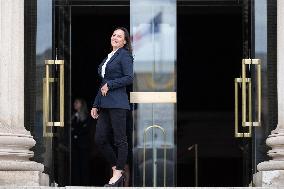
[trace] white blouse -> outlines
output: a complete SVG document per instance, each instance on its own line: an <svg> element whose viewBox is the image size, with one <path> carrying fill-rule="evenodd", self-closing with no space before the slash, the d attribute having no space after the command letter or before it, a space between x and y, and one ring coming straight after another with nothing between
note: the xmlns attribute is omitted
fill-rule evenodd
<svg viewBox="0 0 284 189"><path fill-rule="evenodd" d="M107 64L110 59L118 49L116 49L116 50L111 52L111 53L108 54L108 57L102 66L101 75L104 79L105 71L105 69Z"/></svg>

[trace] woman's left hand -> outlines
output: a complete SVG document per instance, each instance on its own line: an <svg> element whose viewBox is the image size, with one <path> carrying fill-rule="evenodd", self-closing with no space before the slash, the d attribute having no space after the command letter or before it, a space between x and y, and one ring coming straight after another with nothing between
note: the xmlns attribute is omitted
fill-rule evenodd
<svg viewBox="0 0 284 189"><path fill-rule="evenodd" d="M106 85L105 83L101 89L101 92L103 96L106 96L109 89L107 85L107 82Z"/></svg>

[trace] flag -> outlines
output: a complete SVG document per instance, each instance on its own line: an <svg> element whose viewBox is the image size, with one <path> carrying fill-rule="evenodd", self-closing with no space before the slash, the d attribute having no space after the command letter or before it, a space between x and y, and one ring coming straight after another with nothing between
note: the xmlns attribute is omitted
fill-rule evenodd
<svg viewBox="0 0 284 189"><path fill-rule="evenodd" d="M139 48L137 47L141 45L139 45L144 38L150 36L151 34L155 34L160 32L161 28L160 29L160 25L162 22L162 12L160 12L154 16L148 23L146 26L139 29L131 36L132 42L135 42L132 44L135 44L135 48Z"/></svg>

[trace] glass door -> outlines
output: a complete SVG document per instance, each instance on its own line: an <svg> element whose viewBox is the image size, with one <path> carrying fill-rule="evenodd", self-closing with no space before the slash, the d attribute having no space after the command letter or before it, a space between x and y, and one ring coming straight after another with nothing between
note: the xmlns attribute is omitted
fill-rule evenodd
<svg viewBox="0 0 284 189"><path fill-rule="evenodd" d="M72 108L71 95L71 31L71 9L69 0L62 1L60 0L55 0L54 5L54 32L53 36L54 40L55 62L62 61L63 65L59 67L55 65L54 72L55 76L60 83L57 82L55 86L57 91L54 98L56 103L55 108L57 108L54 113L56 114L55 119L64 121L64 124L58 126L54 125L53 128L54 153L53 157L54 165L54 177L56 183L60 186L66 186L71 185L71 175L72 171L71 160L72 153L71 136L71 112Z"/></svg>
<svg viewBox="0 0 284 189"><path fill-rule="evenodd" d="M243 0L244 9L243 12L244 40L244 51L243 58L240 64L240 78L235 78L235 137L248 142L245 148L247 163L245 171L245 186L255 186L254 174L257 172L257 164L268 159L266 152L267 152L267 148L265 142L270 130L271 124L268 120L272 120L268 112L269 99L267 95L269 92L268 84L267 55L268 43L267 12L268 8L266 0L255 1ZM242 131L238 132L240 128Z"/></svg>
<svg viewBox="0 0 284 189"><path fill-rule="evenodd" d="M263 127L262 117L263 101L262 90L266 84L262 82L265 73L266 55L262 53L266 43L266 18L256 12L265 12L266 6L264 1L253 1L247 0L231 2L209 1L178 1L172 0L164 1L142 1L130 0L131 30L134 48L134 67L135 79L133 92L130 99L133 105L134 129L133 186L253 186L253 177L260 152L258 146L264 139L260 134ZM176 107L176 99L179 103ZM179 86L176 96L177 86Z"/></svg>
<svg viewBox="0 0 284 189"><path fill-rule="evenodd" d="M70 88L69 81L70 66L69 68L69 33L68 6L66 6L66 0L64 3L53 0L38 0L30 2L33 4L28 7L32 13L28 15L31 21L27 27L29 30L30 35L26 35L27 51L33 52L30 57L25 66L27 78L33 78L31 82L25 84L29 90L24 91L29 98L26 104L30 109L26 111L27 118L25 123L31 126L31 131L36 141L36 145L33 150L35 154L34 160L44 165L44 172L49 178L45 181L51 186L66 186L70 181L69 176L71 171L69 166L70 158L69 119L70 106L68 97Z"/></svg>
<svg viewBox="0 0 284 189"><path fill-rule="evenodd" d="M253 105L252 101L254 100L253 97L251 73L251 65L258 65L251 62L257 63L259 61L257 59L253 59L253 49L252 42L253 44L252 36L253 32L252 23L253 14L252 13L253 4L248 0L244 0L242 4L242 56L239 61L239 78L234 78L234 95L235 101L234 106L235 110L234 117L235 121L234 125L234 135L235 139L239 144L242 154L243 163L242 164L243 169L242 172L242 186L252 186L252 181L253 155L253 143L254 131L252 125L253 125L252 118Z"/></svg>
<svg viewBox="0 0 284 189"><path fill-rule="evenodd" d="M130 18L131 32L133 41L134 69L135 80L133 86L133 91L130 95L130 100L133 104L134 131L133 152L133 186L175 186L175 169L176 153L175 138L176 120L175 116L176 102L176 76L175 72L176 56L176 0L130 0Z"/></svg>
<svg viewBox="0 0 284 189"><path fill-rule="evenodd" d="M54 87L55 78L54 76L54 68L51 68L54 59L54 53L53 24L54 13L53 9L54 1L52 0L45 1L43 0L39 0L37 3L37 22L36 26L37 30L36 35L36 67L37 83L36 104L37 108L36 115L37 124L36 126L40 132L37 133L37 144L41 144L43 149L39 154L42 158L42 162L45 167L45 172L49 177L49 184L52 186L56 185L54 178L54 163L53 159L54 155L53 124L54 115L53 110L51 107L52 100L50 100L55 94L56 91ZM60 120L58 125L61 125Z"/></svg>
<svg viewBox="0 0 284 189"><path fill-rule="evenodd" d="M248 45L245 37L249 37L250 27L244 20L247 14L245 5L243 1L178 1L177 8L177 82L178 89L177 94L177 177L178 186L221 187L232 187L245 186L250 183L248 168L251 164L250 138L235 138L234 129L234 78L240 74L241 62L248 51Z"/></svg>

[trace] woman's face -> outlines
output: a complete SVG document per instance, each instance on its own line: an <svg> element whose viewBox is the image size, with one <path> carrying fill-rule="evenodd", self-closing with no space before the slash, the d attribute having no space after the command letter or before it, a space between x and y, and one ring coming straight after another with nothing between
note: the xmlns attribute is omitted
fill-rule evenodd
<svg viewBox="0 0 284 189"><path fill-rule="evenodd" d="M80 111L80 110L82 106L82 104L80 100L75 100L74 103L74 108L76 111Z"/></svg>
<svg viewBox="0 0 284 189"><path fill-rule="evenodd" d="M114 31L111 37L111 43L112 47L117 49L118 48L123 47L126 43L124 31L120 29L118 29Z"/></svg>

